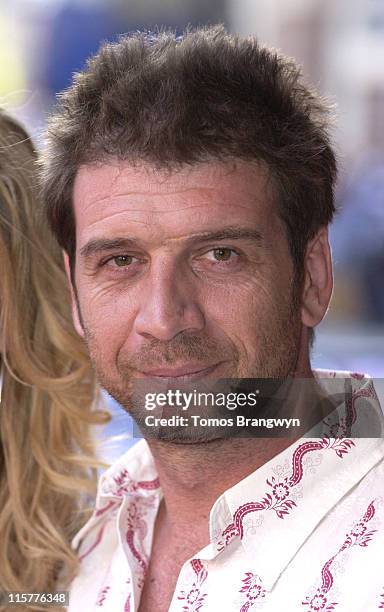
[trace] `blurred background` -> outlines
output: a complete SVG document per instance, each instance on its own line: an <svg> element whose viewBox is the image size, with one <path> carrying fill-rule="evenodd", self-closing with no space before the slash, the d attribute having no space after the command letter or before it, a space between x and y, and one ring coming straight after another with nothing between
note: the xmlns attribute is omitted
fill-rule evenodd
<svg viewBox="0 0 384 612"><path fill-rule="evenodd" d="M340 175L337 192L339 213L330 232L335 264L335 292L327 318L317 330L312 356L314 366L367 372L372 376L384 378L384 0L241 0L0 0L0 103L21 119L38 144L57 92L69 85L72 73L82 68L87 57L97 50L102 40L114 40L123 32L167 26L181 33L186 25L224 23L230 31L245 35L256 35L260 42L279 49L299 62L307 80L334 103L336 119L333 136L340 161ZM113 425L122 432L121 419L127 419L121 410Z"/></svg>

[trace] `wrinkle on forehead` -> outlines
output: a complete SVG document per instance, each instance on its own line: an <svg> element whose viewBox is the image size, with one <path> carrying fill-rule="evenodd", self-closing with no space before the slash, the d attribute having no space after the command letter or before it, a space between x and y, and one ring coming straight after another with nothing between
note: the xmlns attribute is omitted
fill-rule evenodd
<svg viewBox="0 0 384 612"><path fill-rule="evenodd" d="M208 191L217 188L217 180L221 181L225 177L232 175L242 184L241 175L248 174L253 171L258 179L264 178L266 191L271 195L270 182L270 172L263 162L245 162L240 160L236 162L212 162L198 163L191 166L183 166L174 170L158 169L147 163L137 164L112 159L107 163L96 163L84 165L80 167L75 179L75 188L82 185L83 179L99 182L99 192L105 184L105 175L108 175L108 192L100 196L100 200L109 199L114 192L114 188L117 184L119 189L124 186L124 195L140 195L144 192L140 186L144 185L146 194L161 196L168 193L182 194L200 188ZM131 170L129 177L125 177L125 170ZM140 188L133 188L132 182L138 184ZM187 179L189 186L184 186ZM198 172L203 169L205 173Z"/></svg>
<svg viewBox="0 0 384 612"><path fill-rule="evenodd" d="M143 225L149 228L153 222L153 217L161 214L162 218L165 214L170 214L174 215L182 212L185 210L192 211L190 210L201 208L203 204L182 207L176 206L171 209L159 209L145 212L150 217L145 220L140 219L129 216L129 224ZM86 226L90 229L96 227L107 219L110 220L114 220L118 217L125 218L127 214L136 213L142 214L144 210L131 208L122 211L120 210L112 213L106 210L105 215L100 216L96 221L92 222ZM112 205L113 201L104 200L107 201ZM94 204L99 203L95 201Z"/></svg>
<svg viewBox="0 0 384 612"><path fill-rule="evenodd" d="M230 221L243 211L245 222L249 219L249 212L260 209L261 219L271 212L270 203L275 210L272 202L269 175L262 171L253 164L243 162L239 164L208 163L182 168L173 173L169 171L159 171L147 165L138 166L123 162L116 163L87 165L81 168L75 182L74 199L77 230L81 230L83 239L100 227L115 232L118 225L133 224L149 231L152 227L158 234L167 228L159 220L165 216L165 224L169 231L168 237L173 240L180 240L213 224L217 230L216 221ZM187 223L191 232L186 232L185 227L179 226Z"/></svg>

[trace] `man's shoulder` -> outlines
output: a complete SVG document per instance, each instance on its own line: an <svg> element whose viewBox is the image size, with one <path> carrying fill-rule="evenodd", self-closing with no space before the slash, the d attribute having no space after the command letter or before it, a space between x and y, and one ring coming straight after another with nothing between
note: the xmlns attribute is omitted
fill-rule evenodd
<svg viewBox="0 0 384 612"><path fill-rule="evenodd" d="M327 391L331 393L341 391L345 385L345 381L349 381L351 386L352 393L362 392L366 391L367 395L371 394L373 399L377 401L384 413L384 386L383 381L372 378L369 374L354 371L323 369L317 368L312 370L315 377L319 384Z"/></svg>
<svg viewBox="0 0 384 612"><path fill-rule="evenodd" d="M355 371L345 370L339 370L323 368L314 368L312 371L314 375L317 379L352 379L356 381L365 382L372 379L369 374Z"/></svg>

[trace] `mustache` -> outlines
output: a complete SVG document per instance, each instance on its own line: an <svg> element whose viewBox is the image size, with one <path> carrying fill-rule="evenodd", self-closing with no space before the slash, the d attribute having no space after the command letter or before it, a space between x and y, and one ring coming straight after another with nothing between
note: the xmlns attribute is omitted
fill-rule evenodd
<svg viewBox="0 0 384 612"><path fill-rule="evenodd" d="M212 338L204 336L182 333L169 341L163 341L153 338L141 347L139 351L128 357L123 355L118 361L121 367L130 370L137 370L148 369L165 365L169 366L179 362L192 361L204 364L212 364L217 361L221 361L229 359L236 359L238 353L234 346L233 348L218 342Z"/></svg>

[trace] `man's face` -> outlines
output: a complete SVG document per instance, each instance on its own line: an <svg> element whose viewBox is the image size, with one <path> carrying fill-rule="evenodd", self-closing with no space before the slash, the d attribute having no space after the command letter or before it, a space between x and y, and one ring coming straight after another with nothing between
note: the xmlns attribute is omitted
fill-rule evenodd
<svg viewBox="0 0 384 612"><path fill-rule="evenodd" d="M130 407L130 383L134 378L149 379L176 385L207 378L240 378L285 377L294 371L299 352L300 310L293 283L293 267L283 225L278 216L270 182L265 169L246 163L204 163L172 172L155 170L147 165L133 166L126 162L115 162L105 165L84 166L78 172L74 189L77 246L75 277L78 303L75 308L78 329L84 333L101 384L126 408Z"/></svg>

